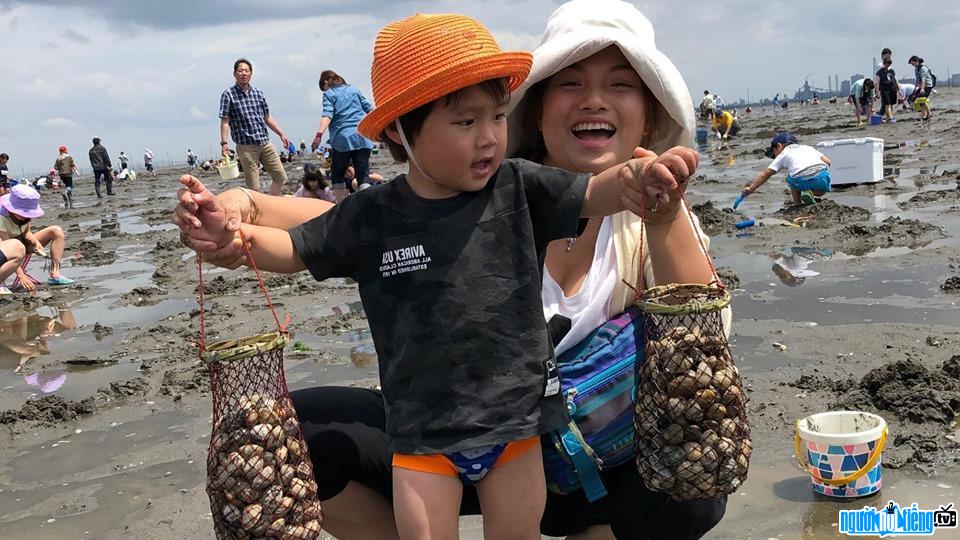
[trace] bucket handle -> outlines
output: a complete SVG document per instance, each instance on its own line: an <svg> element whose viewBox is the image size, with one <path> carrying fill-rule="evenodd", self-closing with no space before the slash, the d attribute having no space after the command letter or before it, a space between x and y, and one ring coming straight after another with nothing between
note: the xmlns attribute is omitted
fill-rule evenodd
<svg viewBox="0 0 960 540"><path fill-rule="evenodd" d="M884 426L880 436L869 458L864 466L853 473L843 478L825 479L811 473L809 469L809 464L804 461L805 452L802 450L799 426L801 419L796 422L795 439L796 457L799 464L807 473L814 477L820 482L834 487L854 482L869 472L875 466L879 459L886 442L888 433L888 427Z"/></svg>

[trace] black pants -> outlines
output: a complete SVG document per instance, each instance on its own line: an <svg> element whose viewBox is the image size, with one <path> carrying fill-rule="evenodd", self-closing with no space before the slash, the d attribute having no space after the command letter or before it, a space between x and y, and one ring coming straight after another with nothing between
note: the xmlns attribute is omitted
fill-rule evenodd
<svg viewBox="0 0 960 540"><path fill-rule="evenodd" d="M60 177L61 183L62 183L64 187L72 189L73 185L73 181L72 176L67 176L61 175Z"/></svg>
<svg viewBox="0 0 960 540"><path fill-rule="evenodd" d="M345 186L348 191L352 193L354 190L350 182L346 181L345 175L348 165L353 165L358 186L368 182L369 166L369 160L371 153L371 149L360 149L346 152L342 152L335 150L330 151L332 155L331 166L330 181L334 188Z"/></svg>
<svg viewBox="0 0 960 540"><path fill-rule="evenodd" d="M112 183L113 179L111 171L106 169L94 170L95 186L95 190L98 198L103 198L100 189L101 181L105 181L107 193L109 195L113 195Z"/></svg>
<svg viewBox="0 0 960 540"><path fill-rule="evenodd" d="M312 461L321 499L326 500L340 493L351 479L373 489L382 495L386 501L392 501L392 455L389 451L383 398L380 392L368 389L341 387L316 387L293 392L291 396L299 416ZM701 537L721 520L725 512L726 498L713 501L674 501L665 495L648 491L631 463L602 472L609 495L593 503L588 502L581 492L565 495L548 492L545 512L540 529L546 535L561 536L580 532L591 526L609 524L618 539L634 540L647 539L692 539ZM474 486L464 486L460 515L481 514L478 499Z"/></svg>

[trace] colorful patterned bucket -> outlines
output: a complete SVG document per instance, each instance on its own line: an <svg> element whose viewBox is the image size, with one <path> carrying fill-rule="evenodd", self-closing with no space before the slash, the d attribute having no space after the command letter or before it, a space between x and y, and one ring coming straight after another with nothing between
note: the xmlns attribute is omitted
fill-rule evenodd
<svg viewBox="0 0 960 540"><path fill-rule="evenodd" d="M883 418L874 414L857 411L836 411L812 415L798 421L796 429L796 452L798 461L811 477L813 490L824 495L846 498L861 497L878 492L882 487L881 456L888 434L887 424Z"/></svg>

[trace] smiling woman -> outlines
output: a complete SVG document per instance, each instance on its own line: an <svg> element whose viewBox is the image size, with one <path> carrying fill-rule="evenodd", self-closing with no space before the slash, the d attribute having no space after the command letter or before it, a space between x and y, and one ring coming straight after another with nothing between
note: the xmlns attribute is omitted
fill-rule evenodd
<svg viewBox="0 0 960 540"><path fill-rule="evenodd" d="M630 65L618 47L610 46L589 58L567 66L548 79L533 85L527 93L526 103L541 103L541 107L522 107L516 113L523 136L513 139L518 141L516 153L534 161L540 161L572 170L591 171L615 161L617 156L632 155L633 148L643 141L647 126L647 103L650 93L638 74ZM590 102L594 102L596 110L591 110ZM584 102L585 108L577 107Z"/></svg>

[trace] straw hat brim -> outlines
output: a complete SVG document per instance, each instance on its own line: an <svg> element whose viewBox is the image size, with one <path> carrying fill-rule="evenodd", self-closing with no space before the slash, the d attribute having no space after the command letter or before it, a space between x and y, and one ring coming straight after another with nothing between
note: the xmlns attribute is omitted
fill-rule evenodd
<svg viewBox="0 0 960 540"><path fill-rule="evenodd" d="M359 124L358 131L370 140L382 141L381 135L388 126L404 114L456 91L491 79L508 78L508 91L513 93L523 82L529 73L532 62L532 54L525 52L504 52L458 63L436 72L412 85L374 108Z"/></svg>

